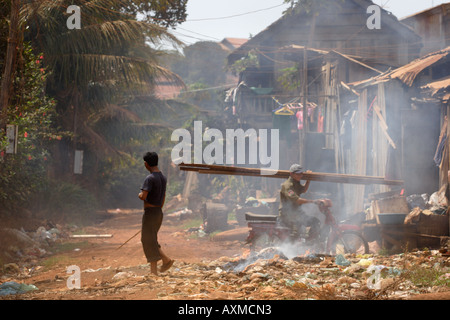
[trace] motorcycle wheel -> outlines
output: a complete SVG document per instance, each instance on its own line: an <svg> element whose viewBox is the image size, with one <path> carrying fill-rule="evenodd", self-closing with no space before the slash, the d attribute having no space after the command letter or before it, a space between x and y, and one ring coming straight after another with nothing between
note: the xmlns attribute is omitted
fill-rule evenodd
<svg viewBox="0 0 450 320"><path fill-rule="evenodd" d="M351 231L350 230L342 232L341 236L334 241L329 248L332 255L349 253L362 254L369 254L369 247L368 243L365 239L359 232Z"/></svg>

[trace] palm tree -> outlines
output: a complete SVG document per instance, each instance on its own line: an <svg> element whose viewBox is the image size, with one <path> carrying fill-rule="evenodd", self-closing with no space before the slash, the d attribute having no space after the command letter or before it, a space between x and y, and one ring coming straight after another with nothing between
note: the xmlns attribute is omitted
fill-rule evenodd
<svg viewBox="0 0 450 320"><path fill-rule="evenodd" d="M65 141L71 145L72 154L79 144L83 144L99 155L112 155L122 153L94 128L97 121L110 115L128 121L140 121L139 117L126 107L136 94L151 94L156 78L163 77L182 82L176 75L159 65L157 57L160 52L149 45L167 41L176 46L180 44L176 38L169 33L165 27L146 21L139 21L127 8L143 1L121 0L30 0L23 4L20 15L22 24L27 26L24 38L32 42L37 51L44 53L44 60L47 67L52 72L48 84L48 94L56 97L62 127L73 132L72 141ZM81 29L70 30L65 25L70 14L66 14L66 8L71 4L79 5L81 13ZM69 163L73 163L72 159L68 158Z"/></svg>

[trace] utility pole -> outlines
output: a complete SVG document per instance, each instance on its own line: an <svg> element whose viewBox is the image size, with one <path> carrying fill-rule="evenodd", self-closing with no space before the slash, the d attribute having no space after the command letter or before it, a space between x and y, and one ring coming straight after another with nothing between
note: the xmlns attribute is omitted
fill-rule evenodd
<svg viewBox="0 0 450 320"><path fill-rule="evenodd" d="M2 76L0 91L0 130L6 130L7 118L7 112L12 85L13 77L16 67L16 61L17 49L19 38L19 4L20 0L11 0L11 5L10 20L8 42L4 70Z"/></svg>
<svg viewBox="0 0 450 320"><path fill-rule="evenodd" d="M300 145L300 164L304 166L306 161L305 156L304 150L306 146L307 134L309 131L308 106L308 48L312 47L315 30L316 24L316 14L313 12L311 20L310 32L308 42L308 46L304 46L303 63L303 69L302 92L303 118L303 130L299 131Z"/></svg>

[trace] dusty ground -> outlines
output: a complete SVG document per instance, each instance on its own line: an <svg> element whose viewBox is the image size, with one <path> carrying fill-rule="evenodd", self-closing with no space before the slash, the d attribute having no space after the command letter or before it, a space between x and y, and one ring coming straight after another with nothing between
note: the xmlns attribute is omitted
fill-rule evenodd
<svg viewBox="0 0 450 320"><path fill-rule="evenodd" d="M95 291L95 299L156 299L159 290L143 285L131 295L129 291L111 293L92 289L99 286L104 289L106 281L122 270L127 271L133 270L136 275L143 276L149 275L149 269L143 252L139 234L119 249L119 247L139 231L141 226L142 210L120 210L120 212L110 211L110 217L97 225L84 228L82 234L112 234L113 238L75 239L64 239L71 249L65 252L43 258L40 261L43 265L22 280L18 280L14 276L4 279L0 282L15 281L35 285L40 291L13 297L23 299L86 299L85 291ZM200 237L184 233L183 226L184 221L166 219L159 233L159 241L165 253L176 261L170 272L175 272L177 265L195 263L214 260L224 256L233 257L239 256L247 249L242 246L240 241L212 241L208 236ZM70 274L67 274L67 268L72 265L77 265L81 271L81 290L68 290L66 282ZM111 286L121 288L120 284L115 283ZM160 274L160 279L164 279L167 274ZM150 275L152 281L158 278ZM237 238L242 238L246 235L242 234ZM88 272L93 270L99 270L96 272ZM92 299L94 295L87 296Z"/></svg>
<svg viewBox="0 0 450 320"><path fill-rule="evenodd" d="M0 299L49 300L225 300L235 300L254 299L258 300L301 299L350 299L366 299L368 290L355 283L358 275L344 276L341 269L337 268L332 259L328 258L319 263L305 260L305 264L277 259L261 260L252 265L252 269L245 273L227 272L224 266L235 263L247 255L249 250L243 241L246 235L246 229L237 229L213 241L208 237L199 237L187 232L185 222L176 220L166 219L160 232L160 242L166 253L177 261L169 271L158 276L151 275L143 253L139 235L118 250L118 247L139 231L141 224L141 210L123 210L119 212L110 212L109 217L96 225L82 229L84 234L112 234L113 238L93 239L64 239L66 251L42 258L37 262L37 267L18 274L4 275L0 283L11 281L35 285L39 290L19 295L0 297ZM313 274L337 276L344 289L335 287L333 281L325 282L314 280L317 285L310 287L299 281L289 283L289 276L299 279L305 274ZM81 269L81 289L72 290L67 289L67 268L73 264ZM406 299L442 300L450 300L450 288L440 288L438 293L409 295ZM286 275L287 270L293 274Z"/></svg>

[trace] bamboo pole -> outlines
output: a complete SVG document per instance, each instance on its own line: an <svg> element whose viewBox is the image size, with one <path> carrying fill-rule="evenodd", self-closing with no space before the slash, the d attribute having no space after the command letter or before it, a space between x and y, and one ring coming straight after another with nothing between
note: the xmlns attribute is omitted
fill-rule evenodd
<svg viewBox="0 0 450 320"><path fill-rule="evenodd" d="M228 166L211 165L201 164L180 164L179 169L183 171L194 171L203 174L228 175L253 176L258 176L268 178L272 178L287 179L290 175L289 171L285 170L274 170L255 168L234 167ZM337 183L359 184L363 185L378 184L384 185L399 186L403 185L403 181L397 180L387 180L383 177L364 176L356 175L339 174L329 173L305 172L303 175L303 180Z"/></svg>

